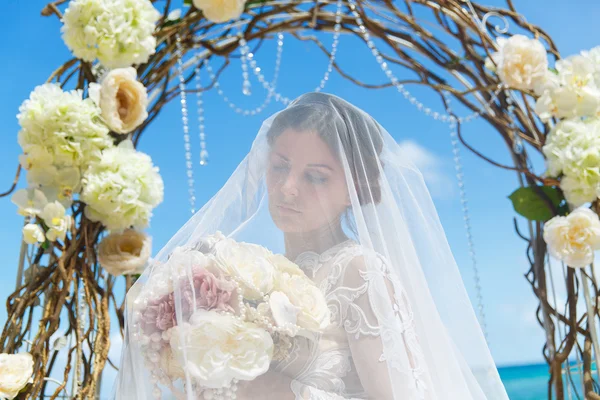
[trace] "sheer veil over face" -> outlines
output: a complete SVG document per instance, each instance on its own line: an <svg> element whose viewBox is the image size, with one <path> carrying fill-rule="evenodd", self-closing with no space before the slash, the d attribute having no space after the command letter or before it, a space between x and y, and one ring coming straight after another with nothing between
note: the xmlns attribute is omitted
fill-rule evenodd
<svg viewBox="0 0 600 400"><path fill-rule="evenodd" d="M330 324L318 332L298 334L289 344L286 354L274 354L267 371L251 382L243 377L243 368L236 364L238 399L283 399L504 400L508 399L475 315L421 172L401 155L400 148L388 132L368 114L336 96L320 93L307 93L264 122L248 154L218 193L176 233L128 293L126 337L115 394L116 399L180 399L227 398L203 392L208 375L227 370L214 349L230 344L203 343L197 338L202 327L219 322L206 319L210 312L233 309L228 302L240 293L221 293L223 286L214 286L211 293L204 282L195 286L212 296L210 302L198 301L197 294L180 288L176 283L183 280L188 286L207 281L205 275L198 277L198 265L204 256L183 263L181 255L191 251L206 252L231 239L260 246L285 257L302 268L302 279L310 279L328 304L324 311L309 296L301 300L310 305L300 310L298 316L330 315ZM249 268L248 274L260 284L269 265L248 266L241 261L235 268ZM281 272L290 282L300 278ZM258 362L245 365L251 370Z"/></svg>

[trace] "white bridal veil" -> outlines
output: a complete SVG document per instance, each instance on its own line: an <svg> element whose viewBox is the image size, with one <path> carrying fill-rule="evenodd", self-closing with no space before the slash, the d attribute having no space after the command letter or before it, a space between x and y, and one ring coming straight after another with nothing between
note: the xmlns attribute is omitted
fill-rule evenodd
<svg viewBox="0 0 600 400"><path fill-rule="evenodd" d="M472 307L421 172L402 156L398 144L371 116L336 96L310 92L293 101L287 108L265 120L250 151L220 191L176 233L128 293L126 337L115 395L117 399L188 399L218 398L342 399L346 398L410 400L414 399L491 400L508 399ZM223 344L223 336L232 332L215 321L222 315L235 314L240 309L227 304L240 293L229 290L225 281L197 269L217 247L242 242L254 244L297 262L309 278L319 275L314 268L308 272L306 260L327 269L316 283L325 297L331 322L322 332L295 336L282 359L303 364L297 369L259 355L264 332L239 334L237 342ZM246 382L243 376L260 364L264 374L254 382ZM234 364L232 356L223 354L224 345L245 349ZM251 273L258 274L269 269L258 262ZM238 377L220 390L216 382L227 382L227 376ZM243 301L251 307L254 300L245 294Z"/></svg>

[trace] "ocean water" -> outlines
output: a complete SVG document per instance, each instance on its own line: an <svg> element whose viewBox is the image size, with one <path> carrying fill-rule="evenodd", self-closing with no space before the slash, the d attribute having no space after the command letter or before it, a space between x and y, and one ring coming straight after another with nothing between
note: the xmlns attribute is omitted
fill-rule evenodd
<svg viewBox="0 0 600 400"><path fill-rule="evenodd" d="M528 365L507 367L502 367L498 368L499 373L507 391L510 400L547 400L549 374L547 364ZM580 392L577 397L573 392L570 397L569 394L565 392L565 399L582 399L583 397ZM579 374L572 372L570 378L576 381L581 379ZM577 384L577 388L581 389L581 384Z"/></svg>

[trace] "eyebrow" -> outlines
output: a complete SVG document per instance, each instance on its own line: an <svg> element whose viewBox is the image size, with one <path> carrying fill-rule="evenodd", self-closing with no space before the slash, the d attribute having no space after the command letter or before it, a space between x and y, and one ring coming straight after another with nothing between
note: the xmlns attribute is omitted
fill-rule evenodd
<svg viewBox="0 0 600 400"><path fill-rule="evenodd" d="M308 167L316 167L328 169L328 170L333 171L333 168L325 164L308 164Z"/></svg>
<svg viewBox="0 0 600 400"><path fill-rule="evenodd" d="M309 164L306 166L311 167L324 168L329 170L332 171L333 171L333 167L332 169L329 165L324 164L320 164L316 163L318 164ZM276 152L275 154L279 157L288 162L290 161L287 157L280 153Z"/></svg>

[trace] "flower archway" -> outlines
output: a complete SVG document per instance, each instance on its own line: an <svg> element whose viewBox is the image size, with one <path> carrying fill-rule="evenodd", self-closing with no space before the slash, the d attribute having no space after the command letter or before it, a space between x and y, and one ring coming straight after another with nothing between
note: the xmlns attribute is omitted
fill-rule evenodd
<svg viewBox="0 0 600 400"><path fill-rule="evenodd" d="M178 10L171 0L57 0L44 7L42 15L61 17L63 39L74 56L53 72L44 85L37 86L19 112L21 154L16 176L26 172L29 188L16 190L16 181L4 196L10 195L25 218L18 287L8 298L8 319L0 338L0 351L23 369L25 380L0 384L19 398L74 396L91 399L98 392L100 376L108 360L111 313L123 327L123 293L114 288L118 279L124 279L128 288L149 256L151 239L142 232L163 196L163 183L149 156L135 149L142 135L167 103L178 98L181 103L191 209L196 209L189 137L188 98L210 90L219 91L235 113L257 115L270 101L290 102L276 85L284 37L312 42L330 58L317 91L325 88L331 73L338 73L354 84L373 89L394 86L407 105L449 126L457 158L461 144L488 163L517 174L521 186L511 196L516 212L527 219L525 234L515 220L518 235L525 241L531 267L526 276L540 302L536 315L547 336L542 350L551 372L549 391L559 400L572 390L589 398L598 398L600 378L592 373L600 350L598 338L598 287L593 268L593 252L600 247L600 152L600 48L562 59L551 38L541 28L528 23L509 0L505 9L491 8L466 0L404 0L400 1L328 0L283 1L197 0ZM383 85L360 82L336 59L338 39L343 35L355 35L368 47L388 81ZM268 94L256 109L243 110L228 100L219 86L220 73L234 56L241 59L245 91L249 91L249 75L254 74ZM486 156L463 139L462 130L477 117L486 121L502 138L515 163L506 166ZM565 262L566 307L555 302L549 294L547 254ZM256 57L264 40L277 40L276 74L270 79L264 76ZM438 104L424 104L410 92L413 86L426 87L438 95ZM68 356L63 370L56 371L57 348L65 346ZM531 159L540 154L547 160L547 171L533 171ZM571 378L569 364L577 359L583 383ZM208 157L201 123L201 163ZM205 70L212 80L204 87L196 77ZM328 47L320 39L329 32L334 38ZM63 329L66 336L55 337Z"/></svg>

